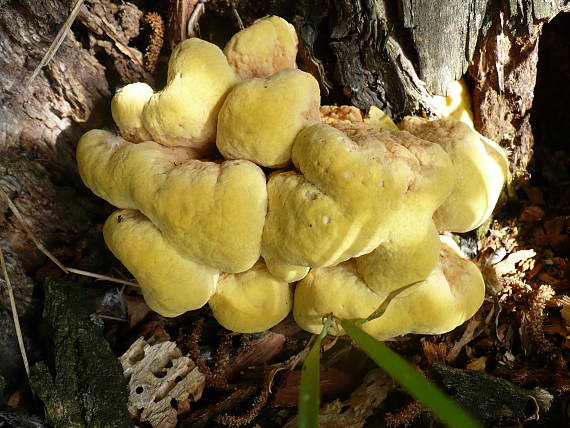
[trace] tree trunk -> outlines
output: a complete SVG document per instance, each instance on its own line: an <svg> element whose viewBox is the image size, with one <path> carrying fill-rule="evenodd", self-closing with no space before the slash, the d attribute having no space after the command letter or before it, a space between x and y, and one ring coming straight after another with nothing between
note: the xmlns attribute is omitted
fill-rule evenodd
<svg viewBox="0 0 570 428"><path fill-rule="evenodd" d="M448 84L469 70L473 85L473 99L476 127L485 135L496 140L510 152L512 169L516 176L524 176L532 151L533 139L529 120L535 82L539 35L542 25L563 9L560 0L548 2L536 0L491 2L482 0L437 2L422 0L383 1L379 0L298 0L293 8L288 1L274 0L259 7L253 1L241 0L229 7L225 1L210 1L200 25L202 36L222 44L238 29L237 15L246 26L259 17L271 13L280 14L294 23L300 35L300 63L302 68L314 74L321 84L324 102L351 104L364 109L376 104L397 120L408 114L432 114L430 93L445 94ZM143 53L130 45L133 40L141 47L139 23L142 13L135 4L108 0L86 2L55 56L32 82L27 81L68 15L72 2L3 0L0 20L3 36L0 42L1 134L0 159L0 183L28 220L34 233L49 246L58 248L75 241L85 230L93 216L73 189L84 191L74 165L74 146L84 130L96 127L113 127L108 103L115 87L134 81L155 82L143 66ZM4 201L0 200L0 236L7 237L27 268L36 267L43 261L24 234Z"/></svg>

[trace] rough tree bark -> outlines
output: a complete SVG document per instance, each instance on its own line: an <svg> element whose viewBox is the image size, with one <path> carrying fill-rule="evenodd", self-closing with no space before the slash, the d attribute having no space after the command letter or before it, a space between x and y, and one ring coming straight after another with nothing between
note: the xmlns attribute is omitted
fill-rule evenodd
<svg viewBox="0 0 570 428"><path fill-rule="evenodd" d="M512 172L523 176L532 153L533 142L529 119L536 76L537 49L541 26L556 14L570 8L561 0L490 1L486 0L435 2L424 0L403 0L396 2L381 0L301 0L294 2L275 0L258 7L251 0L233 1L211 1L201 22L203 36L222 44L238 27L237 16L247 25L257 18L269 13L279 14L295 23L302 42L300 56L301 67L313 73L321 83L325 102L350 103L363 109L376 104L397 119L410 113L432 114L429 92L444 94L448 84L468 71L473 80L474 108L477 128L511 151ZM2 0L1 7L0 71L1 109L0 182L27 217L38 236L52 247L64 246L82 234L89 222L89 215L81 209L84 205L73 192L61 192L62 185L82 190L74 165L74 146L81 133L92 127L112 126L108 106L114 87L137 80L153 83L153 77L143 68L142 52L129 45L139 33L140 10L134 3L88 0L55 57L29 86L27 80L64 22L73 2L14 0ZM27 268L37 267L42 260L23 234L4 201L0 201L0 234L9 240Z"/></svg>

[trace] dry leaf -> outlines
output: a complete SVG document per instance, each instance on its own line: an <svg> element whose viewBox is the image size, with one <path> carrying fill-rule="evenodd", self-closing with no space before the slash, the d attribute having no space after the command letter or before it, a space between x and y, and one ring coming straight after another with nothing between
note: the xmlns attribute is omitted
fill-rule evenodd
<svg viewBox="0 0 570 428"><path fill-rule="evenodd" d="M524 261L536 256L536 252L530 248L526 250L520 250L515 252L511 254L505 259L499 263L494 266L496 273L497 277L500 277L506 274L515 273L517 264Z"/></svg>
<svg viewBox="0 0 570 428"><path fill-rule="evenodd" d="M487 357L483 356L482 357L476 358L471 361L466 365L466 369L477 371L485 371Z"/></svg>
<svg viewBox="0 0 570 428"><path fill-rule="evenodd" d="M364 426L367 418L371 416L380 406L386 398L389 392L394 389L394 384L391 378L378 368L368 373L365 377L362 385L357 388L346 401L336 400L331 403L324 405L320 412L319 421L320 428L359 428ZM286 424L283 428L292 428L297 426L297 418L295 417Z"/></svg>

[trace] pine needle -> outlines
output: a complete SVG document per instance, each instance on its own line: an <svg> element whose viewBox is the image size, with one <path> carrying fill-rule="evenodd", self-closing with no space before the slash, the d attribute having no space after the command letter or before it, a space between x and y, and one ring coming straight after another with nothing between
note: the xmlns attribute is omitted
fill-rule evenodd
<svg viewBox="0 0 570 428"><path fill-rule="evenodd" d="M25 348L22 334L13 291L6 265L2 249L0 247L0 264L2 269L8 292L17 338L25 369L27 376L30 377L30 370L27 356Z"/></svg>
<svg viewBox="0 0 570 428"><path fill-rule="evenodd" d="M68 33L79 12L84 0L76 0L76 1L68 17L58 32L54 40L38 65L37 65L32 74L26 82L24 86L24 90L28 89L43 67L48 64L57 52Z"/></svg>

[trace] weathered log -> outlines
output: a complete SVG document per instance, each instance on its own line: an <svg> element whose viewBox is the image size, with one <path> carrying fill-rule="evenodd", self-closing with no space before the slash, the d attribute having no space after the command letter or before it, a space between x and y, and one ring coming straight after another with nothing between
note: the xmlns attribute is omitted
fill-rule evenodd
<svg viewBox="0 0 570 428"><path fill-rule="evenodd" d="M30 318L32 319L38 315L37 308L40 303L39 295L35 291L35 287L33 281L26 273L20 261L7 240L0 238L0 249L3 254L9 279L14 297L17 313L20 318ZM11 303L9 297L7 282L2 274L0 274L0 306L7 310L11 311Z"/></svg>
<svg viewBox="0 0 570 428"><path fill-rule="evenodd" d="M441 382L463 408L479 420L487 424L498 423L504 424L529 420L538 420L539 416L549 410L553 397L549 396L548 400L535 391L527 391L503 379L498 378L483 372L459 369L437 363L432 366L441 379Z"/></svg>
<svg viewBox="0 0 570 428"><path fill-rule="evenodd" d="M44 312L44 318L48 323L52 333L54 369L52 375L47 363L41 362L33 366L30 382L33 391L43 402L47 421L55 427L132 427L127 408L128 392L121 365L103 336L103 322L94 312L92 290L82 288L71 282L59 280L47 280L44 288L46 293Z"/></svg>
<svg viewBox="0 0 570 428"><path fill-rule="evenodd" d="M3 394L9 395L18 387L25 378L25 374L22 355L19 346L12 314L8 311L0 308L0 383L3 382L4 386L0 385L0 402L1 404ZM37 328L33 330L23 323L21 329L28 359L31 364L36 361L41 357L40 348L34 340L38 338L35 335Z"/></svg>
<svg viewBox="0 0 570 428"><path fill-rule="evenodd" d="M532 154L533 137L529 119L536 80L537 49L541 26L559 13L570 10L561 0L547 2L536 0L491 2L484 0L436 2L424 0L404 0L397 2L362 0L354 1L302 0L297 3L295 23L302 42L301 51L302 67L318 76L323 89L338 93L339 88L352 104L362 109L376 104L396 120L407 114L432 114L431 93L445 95L449 84L463 75L471 63L469 74L474 79L473 102L476 128L485 135L497 141L510 152L511 170L516 178L524 175ZM332 101L345 102L337 97Z"/></svg>
<svg viewBox="0 0 570 428"><path fill-rule="evenodd" d="M81 187L75 164L75 145L81 134L90 128L112 126L109 109L109 100L114 86L138 80L152 81L151 76L142 68L142 54L134 49L126 46L134 35L132 26L122 25L120 10L128 5L115 5L109 1L86 1L76 23L68 33L55 56L32 82L27 82L34 69L48 49L69 12L72 1L61 2L50 0L39 1L21 0L2 4L0 50L0 185L20 209L28 221L34 234L48 246L75 242L89 224L88 215L77 211L81 205L67 186ZM45 261L25 235L4 200L0 199L0 235L9 241L27 270L33 269Z"/></svg>

